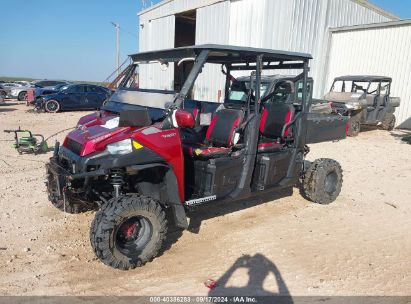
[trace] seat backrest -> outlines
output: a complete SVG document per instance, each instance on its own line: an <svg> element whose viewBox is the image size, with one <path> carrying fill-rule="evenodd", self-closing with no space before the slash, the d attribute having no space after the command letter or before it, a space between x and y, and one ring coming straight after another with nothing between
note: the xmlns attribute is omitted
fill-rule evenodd
<svg viewBox="0 0 411 304"><path fill-rule="evenodd" d="M387 103L387 99L388 95L384 94L380 94L382 95L379 95L378 104L378 106L383 107L385 107Z"/></svg>
<svg viewBox="0 0 411 304"><path fill-rule="evenodd" d="M198 125L200 118L201 104L199 101L193 100L185 100L183 104L183 109L188 112L190 112L193 116L196 125Z"/></svg>
<svg viewBox="0 0 411 304"><path fill-rule="evenodd" d="M288 125L292 120L294 116L295 110L293 105L284 103L268 103L264 105L260 123L260 131L261 135L267 138L277 139L280 138L285 139L291 135L291 131Z"/></svg>
<svg viewBox="0 0 411 304"><path fill-rule="evenodd" d="M207 143L211 144L217 147L230 147L234 145L234 135L237 129L243 120L244 114L242 110L234 109L221 109L215 113L209 126L206 135L206 139Z"/></svg>

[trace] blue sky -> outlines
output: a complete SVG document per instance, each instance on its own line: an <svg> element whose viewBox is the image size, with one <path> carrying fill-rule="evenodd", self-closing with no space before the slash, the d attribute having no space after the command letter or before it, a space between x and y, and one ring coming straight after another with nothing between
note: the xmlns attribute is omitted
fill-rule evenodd
<svg viewBox="0 0 411 304"><path fill-rule="evenodd" d="M121 36L121 56L123 61L127 54L138 52L138 20L137 13L141 8L141 0L13 0L1 1L0 36L0 76L16 76L37 78L103 81L115 68L115 31L110 21L118 22L123 29ZM403 18L411 18L411 0L372 0L370 1ZM147 4L160 2L158 0L145 0Z"/></svg>

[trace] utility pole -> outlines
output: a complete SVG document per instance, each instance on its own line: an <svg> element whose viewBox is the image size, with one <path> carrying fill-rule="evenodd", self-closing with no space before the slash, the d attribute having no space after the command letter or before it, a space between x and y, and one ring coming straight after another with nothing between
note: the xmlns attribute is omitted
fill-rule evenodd
<svg viewBox="0 0 411 304"><path fill-rule="evenodd" d="M117 23L111 22L114 27L115 27L116 31L116 49L117 67L117 76L119 76L120 70L119 72L120 66L120 25Z"/></svg>

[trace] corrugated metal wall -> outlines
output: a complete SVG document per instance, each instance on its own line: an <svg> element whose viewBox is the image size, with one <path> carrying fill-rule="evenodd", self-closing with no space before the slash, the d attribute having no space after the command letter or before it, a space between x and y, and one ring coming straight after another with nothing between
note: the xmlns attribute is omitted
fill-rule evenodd
<svg viewBox="0 0 411 304"><path fill-rule="evenodd" d="M219 44L228 44L230 8L230 2L227 1L197 9L196 43L197 45L210 43ZM218 102L218 91L223 92L225 79L224 75L221 72L221 66L217 65L206 65L202 72L199 76L195 84L194 91L194 98L198 100L206 100Z"/></svg>
<svg viewBox="0 0 411 304"><path fill-rule="evenodd" d="M191 10L211 5L215 3L221 2L226 0L165 0L154 6L143 11L139 13L140 19L140 23L145 21L157 19L176 14L182 12Z"/></svg>
<svg viewBox="0 0 411 304"><path fill-rule="evenodd" d="M411 128L411 84L410 80L411 74L411 25L406 25L367 29L336 32L332 34L331 46L329 60L328 76L326 82L328 89L331 85L334 77L343 75L356 74L365 74L389 76L393 78L392 89L392 96L396 96L401 98L401 106L396 110L397 126L403 128Z"/></svg>
<svg viewBox="0 0 411 304"><path fill-rule="evenodd" d="M311 53L315 59L311 62L311 76L315 79L314 96L320 98L324 90L324 81L325 77L324 70L326 56L328 52L329 28L360 24L375 23L389 20L388 18L349 0L234 0L226 2L221 12L231 11L229 15L222 16L215 13L224 5L221 3L212 5L206 8L216 7L216 10L209 9L210 14L201 19L197 19L197 33L207 32L207 40L198 39L197 44L208 42L219 43L227 41L232 45L258 47ZM213 73L204 73L202 79L201 92L196 91L196 96L200 96L204 99L215 100L216 92L223 89L224 85L221 81L221 74L218 70ZM228 39L220 39L227 34L227 20L229 20L228 29Z"/></svg>
<svg viewBox="0 0 411 304"><path fill-rule="evenodd" d="M153 20L149 22L144 23L143 27L140 27L139 43L141 52L155 50L172 48L174 47L175 27L175 15ZM174 70L174 65L170 64L169 68L165 71L161 71L159 64L144 64L139 66L139 82L141 88L169 90L173 90Z"/></svg>
<svg viewBox="0 0 411 304"><path fill-rule="evenodd" d="M197 44L208 43L218 43L286 50L311 53L314 57L311 66L311 76L315 79L314 96L319 97L323 93L325 76L324 71L329 42L329 28L334 27L390 21L388 18L351 0L228 0L223 2L216 0L171 0L165 2L160 6L141 15L141 22L147 23L150 18L159 18L168 14L192 9L197 7ZM217 91L223 89L224 84L220 83L222 78L218 68L206 70L196 85L195 90L196 98L216 101ZM169 39L163 35L168 35L172 32L168 29L155 39Z"/></svg>

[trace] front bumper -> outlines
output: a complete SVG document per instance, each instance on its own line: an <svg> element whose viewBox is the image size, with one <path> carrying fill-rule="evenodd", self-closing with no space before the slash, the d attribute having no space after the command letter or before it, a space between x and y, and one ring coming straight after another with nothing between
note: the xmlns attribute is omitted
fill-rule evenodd
<svg viewBox="0 0 411 304"><path fill-rule="evenodd" d="M92 180L101 176L109 175L111 169L133 167L156 163L165 163L164 159L149 149L143 148L126 155L111 155L108 151L98 152L84 156L80 156L69 149L56 143L54 155L46 166L48 180L47 180L49 196L53 197L62 198L65 191L70 190L79 193L87 192L87 188Z"/></svg>
<svg viewBox="0 0 411 304"><path fill-rule="evenodd" d="M102 169L88 172L84 171L76 171L77 165L80 163L75 161L80 157L73 155L67 156L72 152L65 148L58 145L54 148L57 149L54 156L50 158L49 163L46 164L47 182L47 187L49 198L52 201L62 200L66 192L75 190L78 194L86 191L85 187L88 183L86 181L90 178L96 177L108 174L108 170ZM82 180L82 182L76 184L75 180Z"/></svg>
<svg viewBox="0 0 411 304"><path fill-rule="evenodd" d="M54 157L50 158L50 162L46 164L46 169L47 179L46 183L49 199L51 201L55 202L63 199L65 190L67 189L69 172L62 167L58 162L58 159Z"/></svg>

